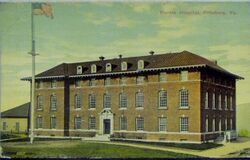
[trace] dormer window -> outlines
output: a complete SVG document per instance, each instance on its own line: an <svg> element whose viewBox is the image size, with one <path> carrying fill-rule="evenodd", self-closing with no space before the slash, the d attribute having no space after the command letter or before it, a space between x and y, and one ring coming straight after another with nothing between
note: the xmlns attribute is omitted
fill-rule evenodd
<svg viewBox="0 0 250 160"><path fill-rule="evenodd" d="M111 63L107 63L106 66L106 72L111 72L112 71L112 67Z"/></svg>
<svg viewBox="0 0 250 160"><path fill-rule="evenodd" d="M144 69L144 61L143 60L139 60L138 63L138 70Z"/></svg>
<svg viewBox="0 0 250 160"><path fill-rule="evenodd" d="M77 66L77 74L82 74L82 66L78 65L80 66Z"/></svg>
<svg viewBox="0 0 250 160"><path fill-rule="evenodd" d="M91 67L91 73L96 73L97 69L95 68L97 68L95 64L92 64Z"/></svg>
<svg viewBox="0 0 250 160"><path fill-rule="evenodd" d="M121 70L123 71L127 70L127 62L122 62L121 65Z"/></svg>

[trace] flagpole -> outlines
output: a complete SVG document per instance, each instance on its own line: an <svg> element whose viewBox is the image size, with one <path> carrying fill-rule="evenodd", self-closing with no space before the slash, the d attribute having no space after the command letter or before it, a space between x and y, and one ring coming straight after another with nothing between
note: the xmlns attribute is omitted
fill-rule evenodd
<svg viewBox="0 0 250 160"><path fill-rule="evenodd" d="M32 47L31 52L28 53L32 56L32 74L31 91L31 98L30 115L30 143L33 144L34 138L34 110L35 108L34 106L35 102L34 104L35 98L35 56L37 55L35 51L35 41L34 30L35 28L34 23L34 19L32 3L31 4L31 33Z"/></svg>

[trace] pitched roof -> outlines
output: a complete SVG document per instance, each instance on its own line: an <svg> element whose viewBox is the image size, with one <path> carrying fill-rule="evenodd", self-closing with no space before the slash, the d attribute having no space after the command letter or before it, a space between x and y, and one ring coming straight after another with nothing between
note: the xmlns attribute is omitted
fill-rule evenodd
<svg viewBox="0 0 250 160"><path fill-rule="evenodd" d="M72 63L63 63L37 75L36 74L36 78L48 77L59 76L72 76L77 75L77 66L83 66L83 74L81 75L86 75L91 74L91 65L94 64L97 66L97 73L100 74L106 73L105 70L105 66L108 62L112 64L112 73L133 71L137 71L137 64L138 60L143 60L145 65L144 69L155 69L173 67L179 68L184 67L198 65L208 67L231 76L235 78L241 79L242 77L233 74L222 68L215 63L207 59L187 51L181 51L183 52L151 55L134 57L121 58L117 58L104 60L92 61ZM128 67L127 71L121 71L121 62L124 61L128 63Z"/></svg>
<svg viewBox="0 0 250 160"><path fill-rule="evenodd" d="M1 113L1 117L4 118L27 118L29 117L29 113L30 103L29 101L28 103L26 103L11 109L3 112Z"/></svg>

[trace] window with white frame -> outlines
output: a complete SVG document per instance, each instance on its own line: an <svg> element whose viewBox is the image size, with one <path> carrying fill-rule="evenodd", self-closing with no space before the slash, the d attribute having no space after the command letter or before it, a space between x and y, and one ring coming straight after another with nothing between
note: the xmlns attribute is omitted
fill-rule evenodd
<svg viewBox="0 0 250 160"><path fill-rule="evenodd" d="M227 122L227 118L225 118L225 122L224 123L225 127L225 131L229 130L228 129L227 125L228 127Z"/></svg>
<svg viewBox="0 0 250 160"><path fill-rule="evenodd" d="M209 132L209 120L207 116L206 119L205 126L206 124L205 128L206 126L205 131L208 132Z"/></svg>
<svg viewBox="0 0 250 160"><path fill-rule="evenodd" d="M50 96L50 107L52 111L55 110L57 110L57 99L56 94L55 96L54 94Z"/></svg>
<svg viewBox="0 0 250 160"><path fill-rule="evenodd" d="M105 78L104 83L105 86L107 86L111 85L111 79L112 78L109 77Z"/></svg>
<svg viewBox="0 0 250 160"><path fill-rule="evenodd" d="M139 60L137 66L138 64L138 70L140 70L144 69L144 61L143 60Z"/></svg>
<svg viewBox="0 0 250 160"><path fill-rule="evenodd" d="M205 109L208 109L209 107L209 95L207 91L205 94Z"/></svg>
<svg viewBox="0 0 250 160"><path fill-rule="evenodd" d="M89 117L89 129L96 129L96 118L94 117Z"/></svg>
<svg viewBox="0 0 250 160"><path fill-rule="evenodd" d="M56 129L56 117L51 117L51 122L50 120L51 124L50 122L50 128L52 129Z"/></svg>
<svg viewBox="0 0 250 160"><path fill-rule="evenodd" d="M136 84L143 84L144 83L145 77L143 76L139 76L137 77L136 78Z"/></svg>
<svg viewBox="0 0 250 160"><path fill-rule="evenodd" d="M226 111L228 108L228 102L227 104L228 100L227 95L225 95L224 102L224 107Z"/></svg>
<svg viewBox="0 0 250 160"><path fill-rule="evenodd" d="M142 117L137 117L136 120L136 130L139 131L143 131L144 129L144 118Z"/></svg>
<svg viewBox="0 0 250 160"><path fill-rule="evenodd" d="M213 118L212 123L212 131L215 132L215 126L216 128L215 123L215 118Z"/></svg>
<svg viewBox="0 0 250 160"><path fill-rule="evenodd" d="M7 130L7 122L3 122L3 129L4 131Z"/></svg>
<svg viewBox="0 0 250 160"><path fill-rule="evenodd" d="M144 96L143 92L137 92L136 95L136 107L143 107L144 105Z"/></svg>
<svg viewBox="0 0 250 160"><path fill-rule="evenodd" d="M111 94L107 93L105 93L104 96L104 108L111 108Z"/></svg>
<svg viewBox="0 0 250 160"><path fill-rule="evenodd" d="M187 89L181 89L180 92L180 108L188 108L189 106L189 94Z"/></svg>
<svg viewBox="0 0 250 160"><path fill-rule="evenodd" d="M215 104L216 104L215 101L215 93L213 93L212 96L212 109L216 109Z"/></svg>
<svg viewBox="0 0 250 160"><path fill-rule="evenodd" d="M120 130L127 130L127 117L123 116L121 117L120 118Z"/></svg>
<svg viewBox="0 0 250 160"><path fill-rule="evenodd" d="M89 94L89 108L95 108L96 106L96 98L95 94Z"/></svg>
<svg viewBox="0 0 250 160"><path fill-rule="evenodd" d="M181 78L180 76L181 81L187 81L188 79L188 71L181 71Z"/></svg>
<svg viewBox="0 0 250 160"><path fill-rule="evenodd" d="M111 72L112 71L112 67L111 63L107 63L106 66L106 72Z"/></svg>
<svg viewBox="0 0 250 160"><path fill-rule="evenodd" d="M120 93L119 100L120 108L127 108L127 103L128 99L127 98L127 94L123 92L124 93Z"/></svg>
<svg viewBox="0 0 250 160"><path fill-rule="evenodd" d="M159 92L159 108L166 108L167 106L167 91L163 90L162 90L160 91Z"/></svg>
<svg viewBox="0 0 250 160"><path fill-rule="evenodd" d="M81 87L81 81L80 80L76 80L75 83L75 87Z"/></svg>
<svg viewBox="0 0 250 160"><path fill-rule="evenodd" d="M81 117L75 117L75 129L81 129L81 121L82 121Z"/></svg>
<svg viewBox="0 0 250 160"><path fill-rule="evenodd" d="M181 117L180 120L180 132L188 132L189 130L189 121L188 117Z"/></svg>
<svg viewBox="0 0 250 160"><path fill-rule="evenodd" d="M218 101L218 106L219 110L223 109L221 107L222 102L221 101L221 94L219 94Z"/></svg>
<svg viewBox="0 0 250 160"><path fill-rule="evenodd" d="M126 71L127 69L127 62L122 62L121 65L121 69L122 71Z"/></svg>
<svg viewBox="0 0 250 160"><path fill-rule="evenodd" d="M77 109L81 108L81 97L80 93L77 93L75 96L75 108Z"/></svg>
<svg viewBox="0 0 250 160"><path fill-rule="evenodd" d="M36 122L36 127L37 129L42 128L43 128L43 121L42 123L43 119L42 117L37 117Z"/></svg>
<svg viewBox="0 0 250 160"><path fill-rule="evenodd" d="M82 74L82 66L78 65L80 66L77 66L77 74Z"/></svg>
<svg viewBox="0 0 250 160"><path fill-rule="evenodd" d="M160 72L159 77L159 81L162 82L166 81L166 74L167 76L166 72Z"/></svg>
<svg viewBox="0 0 250 160"><path fill-rule="evenodd" d="M230 96L230 105L229 103L230 107L230 110L233 110L233 98L234 97Z"/></svg>
<svg viewBox="0 0 250 160"><path fill-rule="evenodd" d="M51 88L56 88L57 86L57 80L52 80L51 83Z"/></svg>
<svg viewBox="0 0 250 160"><path fill-rule="evenodd" d="M90 86L96 86L96 80L97 79L93 78L91 80L90 78L89 85Z"/></svg>
<svg viewBox="0 0 250 160"><path fill-rule="evenodd" d="M42 95L38 95L37 98L37 110L42 110L43 108L43 96Z"/></svg>
<svg viewBox="0 0 250 160"><path fill-rule="evenodd" d="M96 73L97 72L97 68L95 64L92 64L91 67L91 73Z"/></svg>
<svg viewBox="0 0 250 160"><path fill-rule="evenodd" d="M120 84L123 85L127 84L126 83L126 77L125 76L121 76L120 80Z"/></svg>
<svg viewBox="0 0 250 160"><path fill-rule="evenodd" d="M159 120L159 130L160 132L164 132L167 131L167 118L165 117L160 117Z"/></svg>

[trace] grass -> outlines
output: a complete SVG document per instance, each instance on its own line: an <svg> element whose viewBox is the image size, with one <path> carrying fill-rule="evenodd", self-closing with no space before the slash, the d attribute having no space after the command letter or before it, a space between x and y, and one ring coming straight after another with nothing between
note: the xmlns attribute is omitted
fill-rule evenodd
<svg viewBox="0 0 250 160"><path fill-rule="evenodd" d="M2 143L3 150L3 154L10 157L15 158L35 158L58 157L66 157L71 158L69 157L76 158L80 157L93 158L193 158L197 156L188 154L184 154L172 152L155 150L145 149L133 147L117 145L98 143L83 142L76 140L65 140L63 141L37 141L33 144L29 144L28 142L10 142Z"/></svg>
<svg viewBox="0 0 250 160"><path fill-rule="evenodd" d="M209 143L196 144L182 143L171 143L155 142L147 142L131 141L125 140L122 142L127 142L137 144L135 143L141 144L145 144L151 146L155 146L170 147L186 149L199 150L200 150L200 151L209 149L223 146L223 144Z"/></svg>

